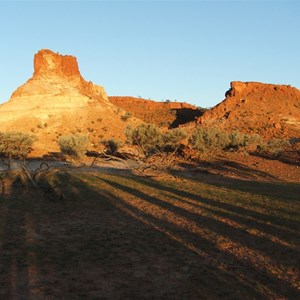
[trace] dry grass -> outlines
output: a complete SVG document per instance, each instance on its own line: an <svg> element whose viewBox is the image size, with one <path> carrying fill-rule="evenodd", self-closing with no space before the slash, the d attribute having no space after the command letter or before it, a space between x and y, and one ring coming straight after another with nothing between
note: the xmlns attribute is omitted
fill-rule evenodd
<svg viewBox="0 0 300 300"><path fill-rule="evenodd" d="M0 299L149 299L213 299L217 298L238 299L269 298L292 299L298 298L299 252L299 203L300 185L292 184L254 182L200 174L194 177L160 181L135 176L122 170L113 173L91 172L53 175L48 180L55 183L65 196L64 200L58 200L47 192L26 187L16 178L2 178L2 193L0 207Z"/></svg>

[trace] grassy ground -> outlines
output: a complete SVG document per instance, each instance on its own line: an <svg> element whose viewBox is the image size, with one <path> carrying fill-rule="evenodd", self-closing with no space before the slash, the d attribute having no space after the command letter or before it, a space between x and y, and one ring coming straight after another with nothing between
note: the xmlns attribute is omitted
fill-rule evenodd
<svg viewBox="0 0 300 300"><path fill-rule="evenodd" d="M22 185L18 178L1 178L2 195L0 205L0 299L214 299L218 298L233 299L295 299L299 297L299 205L300 185L292 184L245 181L206 174L199 174L193 177L157 181L153 179L137 176L121 170L113 173L91 172L53 175L49 179L65 197L60 200L47 190L36 190Z"/></svg>

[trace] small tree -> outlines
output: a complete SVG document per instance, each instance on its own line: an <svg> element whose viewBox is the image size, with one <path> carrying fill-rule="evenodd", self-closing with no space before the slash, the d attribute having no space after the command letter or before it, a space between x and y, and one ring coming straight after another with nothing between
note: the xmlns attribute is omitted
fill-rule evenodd
<svg viewBox="0 0 300 300"><path fill-rule="evenodd" d="M0 156L3 163L8 166L9 170L11 167L11 162L12 158L25 160L32 149L32 144L36 141L36 137L34 136L19 132L11 131L13 132L6 132L4 133L0 132Z"/></svg>
<svg viewBox="0 0 300 300"><path fill-rule="evenodd" d="M87 148L88 143L88 139L87 136L74 134L76 135L63 135L59 138L58 142L60 149L62 153L71 157L75 159L79 159L83 157L85 155Z"/></svg>

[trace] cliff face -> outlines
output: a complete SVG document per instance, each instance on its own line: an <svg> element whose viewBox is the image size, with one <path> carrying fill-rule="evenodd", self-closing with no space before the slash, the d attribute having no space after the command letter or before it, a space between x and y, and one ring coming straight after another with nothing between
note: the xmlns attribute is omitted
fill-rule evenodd
<svg viewBox="0 0 300 300"><path fill-rule="evenodd" d="M256 82L232 82L230 90L226 92L224 101L204 113L197 121L204 126L217 126L227 130L238 130L250 133L257 133L267 138L272 137L299 137L300 133L300 91L297 89L288 85L281 85L267 84Z"/></svg>
<svg viewBox="0 0 300 300"><path fill-rule="evenodd" d="M55 53L50 50L40 50L34 57L34 72L32 78L30 79L13 93L10 100L15 100L16 98L27 97L38 95L63 96L83 96L100 101L109 101L103 87L95 85L91 82L85 81L81 75L78 66L77 60L74 56L65 55L65 56Z"/></svg>
<svg viewBox="0 0 300 300"><path fill-rule="evenodd" d="M34 57L34 72L33 77L37 78L39 76L43 77L58 76L72 78L77 78L82 79L81 75L79 71L77 60L75 57L67 55L64 56L53 52L49 50L44 49L39 51Z"/></svg>

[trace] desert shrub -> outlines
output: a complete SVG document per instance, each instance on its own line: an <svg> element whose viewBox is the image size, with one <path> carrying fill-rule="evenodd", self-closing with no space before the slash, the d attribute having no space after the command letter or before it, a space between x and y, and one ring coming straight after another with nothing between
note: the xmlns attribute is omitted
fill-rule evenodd
<svg viewBox="0 0 300 300"><path fill-rule="evenodd" d="M254 135L244 134L238 131L235 131L228 133L221 131L217 128L214 127L210 128L205 128L198 126L194 131L189 139L189 143L191 144L193 148L204 153L207 152L211 152L212 153L220 151L235 151L241 148L244 148L252 145L256 148L261 142L261 137L255 133Z"/></svg>
<svg viewBox="0 0 300 300"><path fill-rule="evenodd" d="M73 134L75 135L63 135L58 139L58 143L61 151L64 154L76 159L82 158L85 155L88 143L88 139L87 136Z"/></svg>
<svg viewBox="0 0 300 300"><path fill-rule="evenodd" d="M219 131L218 129L214 127L210 128L205 128L198 126L200 127L196 127L191 136L189 139L189 143L191 144L193 148L202 152L206 152L214 150L222 150L226 149L229 145L230 143L230 139L228 134L224 132Z"/></svg>
<svg viewBox="0 0 300 300"><path fill-rule="evenodd" d="M102 140L100 143L104 145L105 149L105 153L108 154L112 155L112 154L116 153L121 146L122 144L121 142L114 139L111 139L107 140Z"/></svg>
<svg viewBox="0 0 300 300"><path fill-rule="evenodd" d="M128 119L132 117L132 113L130 112L126 112L125 115L121 116L121 118L123 121L127 121Z"/></svg>
<svg viewBox="0 0 300 300"><path fill-rule="evenodd" d="M228 149L238 150L240 148L249 147L247 146L254 145L255 147L261 143L261 138L259 135L255 134L251 135L252 134L244 134L238 131L234 131L230 133L229 132L229 136L230 142L228 146Z"/></svg>
<svg viewBox="0 0 300 300"><path fill-rule="evenodd" d="M239 149L237 148L241 147L245 146L246 142L245 135L237 131L234 131L229 134L230 143L229 146L230 147L234 149Z"/></svg>
<svg viewBox="0 0 300 300"><path fill-rule="evenodd" d="M152 154L160 151L162 147L162 135L159 129L155 126L151 124L142 124L137 127L128 126L125 131L126 139L127 137L127 142L135 146L146 156L148 156Z"/></svg>
<svg viewBox="0 0 300 300"><path fill-rule="evenodd" d="M282 151L291 144L287 141L282 139L276 138L277 139L272 139L267 142L263 143L261 143L258 147L258 151L264 154L267 154L275 157L279 156Z"/></svg>
<svg viewBox="0 0 300 300"><path fill-rule="evenodd" d="M162 137L164 150L176 151L180 145L183 140L186 139L187 135L187 134L184 130L180 128L175 128L177 129L172 129L163 134L163 136Z"/></svg>
<svg viewBox="0 0 300 300"><path fill-rule="evenodd" d="M11 160L14 158L19 159L25 159L32 149L32 145L37 140L35 136L19 132L13 132L6 132L4 133L0 132L0 156L3 162L10 168L11 164Z"/></svg>

